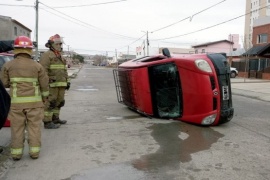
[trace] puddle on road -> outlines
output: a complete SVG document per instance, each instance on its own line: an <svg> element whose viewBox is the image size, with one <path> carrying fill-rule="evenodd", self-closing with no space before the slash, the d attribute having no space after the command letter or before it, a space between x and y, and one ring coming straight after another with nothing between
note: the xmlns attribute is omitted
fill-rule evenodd
<svg viewBox="0 0 270 180"><path fill-rule="evenodd" d="M208 127L202 127L176 122L166 124L154 124L147 128L151 131L151 135L160 146L158 150L154 153L141 156L139 159L129 162L118 164L105 165L101 167L89 170L83 171L78 174L76 174L65 180L86 180L90 179L109 180L127 180L125 179L134 180L150 180L179 179L178 174L172 172L179 172L180 166L180 162L188 162L192 160L191 155L192 154L205 150L210 149L211 145L217 142L223 135ZM187 174L189 180L193 178L193 177ZM118 117L107 117L114 119ZM186 178L184 173L182 179Z"/></svg>
<svg viewBox="0 0 270 180"><path fill-rule="evenodd" d="M213 143L217 142L219 138L225 136L221 134L208 127L201 127L193 125L181 123L177 123L173 122L168 124L155 124L148 128L152 131L151 135L160 146L160 148L154 153L142 156L138 159L133 161L132 164L136 169L144 171L155 171L164 168L174 170L179 170L180 166L180 162L188 162L192 160L191 155L197 152L209 149Z"/></svg>

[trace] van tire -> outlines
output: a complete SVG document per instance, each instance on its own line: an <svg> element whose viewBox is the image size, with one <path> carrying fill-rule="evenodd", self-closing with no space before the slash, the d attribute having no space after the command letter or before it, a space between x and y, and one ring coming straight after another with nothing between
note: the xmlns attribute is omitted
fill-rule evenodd
<svg viewBox="0 0 270 180"><path fill-rule="evenodd" d="M236 72L232 71L231 72L230 77L233 78L237 77L236 76Z"/></svg>

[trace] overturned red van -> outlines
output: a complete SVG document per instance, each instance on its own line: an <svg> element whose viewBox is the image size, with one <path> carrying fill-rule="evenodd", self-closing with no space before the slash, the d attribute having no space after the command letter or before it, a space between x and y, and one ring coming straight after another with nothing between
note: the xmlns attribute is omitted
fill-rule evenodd
<svg viewBox="0 0 270 180"><path fill-rule="evenodd" d="M163 55L145 57L132 60L122 63L118 68L113 70L118 102L123 104L133 109L142 114L159 118L174 119L196 124L205 125L216 125L228 122L232 119L234 112L232 105L232 101L230 77L230 67L227 62L225 54L202 54L180 55L175 55L171 56L168 49L163 49Z"/></svg>

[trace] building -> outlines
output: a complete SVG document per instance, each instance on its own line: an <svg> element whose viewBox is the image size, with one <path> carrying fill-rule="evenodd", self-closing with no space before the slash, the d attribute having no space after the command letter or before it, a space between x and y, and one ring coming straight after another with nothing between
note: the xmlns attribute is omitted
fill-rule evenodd
<svg viewBox="0 0 270 180"><path fill-rule="evenodd" d="M166 47L167 48L168 48L170 52L173 56L174 53L175 55L180 54L194 54L195 50L194 52L194 48L177 48ZM162 54L162 49L164 49L165 47L162 47L160 48L159 49L159 54Z"/></svg>
<svg viewBox="0 0 270 180"><path fill-rule="evenodd" d="M252 40L253 42L253 27L257 25L257 23L260 23L265 18L270 17L270 10L268 6L270 5L270 1L268 0L246 0L246 7L245 26L244 45L245 49L248 49L252 47L253 45Z"/></svg>
<svg viewBox="0 0 270 180"><path fill-rule="evenodd" d="M120 64L127 61L134 59L136 59L136 55L133 55L120 53L119 54L117 58L118 65L119 64Z"/></svg>
<svg viewBox="0 0 270 180"><path fill-rule="evenodd" d="M237 34L230 34L228 38L228 40L222 40L211 42L204 43L202 44L195 45L191 46L195 49L195 52L196 54L201 53L225 53L227 54L231 52L231 51L235 51L239 49L240 49L239 39L239 35Z"/></svg>
<svg viewBox="0 0 270 180"><path fill-rule="evenodd" d="M254 21L252 35L252 47L251 47L243 54L243 58L240 62L235 64L238 68L240 72L240 75L243 74L243 76L250 78L266 79L270 79L270 17L262 17Z"/></svg>
<svg viewBox="0 0 270 180"><path fill-rule="evenodd" d="M10 17L0 15L0 40L13 40L18 36L26 36L30 38L31 38L31 32L33 31L21 23L15 20Z"/></svg>

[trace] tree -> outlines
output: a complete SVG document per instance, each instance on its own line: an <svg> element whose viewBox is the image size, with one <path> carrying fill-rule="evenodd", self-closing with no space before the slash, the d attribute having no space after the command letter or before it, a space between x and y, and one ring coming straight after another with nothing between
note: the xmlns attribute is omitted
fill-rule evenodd
<svg viewBox="0 0 270 180"><path fill-rule="evenodd" d="M100 55L96 55L92 58L94 61L94 65L99 65L104 61L102 60L106 59L106 56Z"/></svg>
<svg viewBox="0 0 270 180"><path fill-rule="evenodd" d="M75 59L79 60L80 63L84 63L84 57L80 55L76 54L73 54L73 55L72 59L75 60L77 60Z"/></svg>

